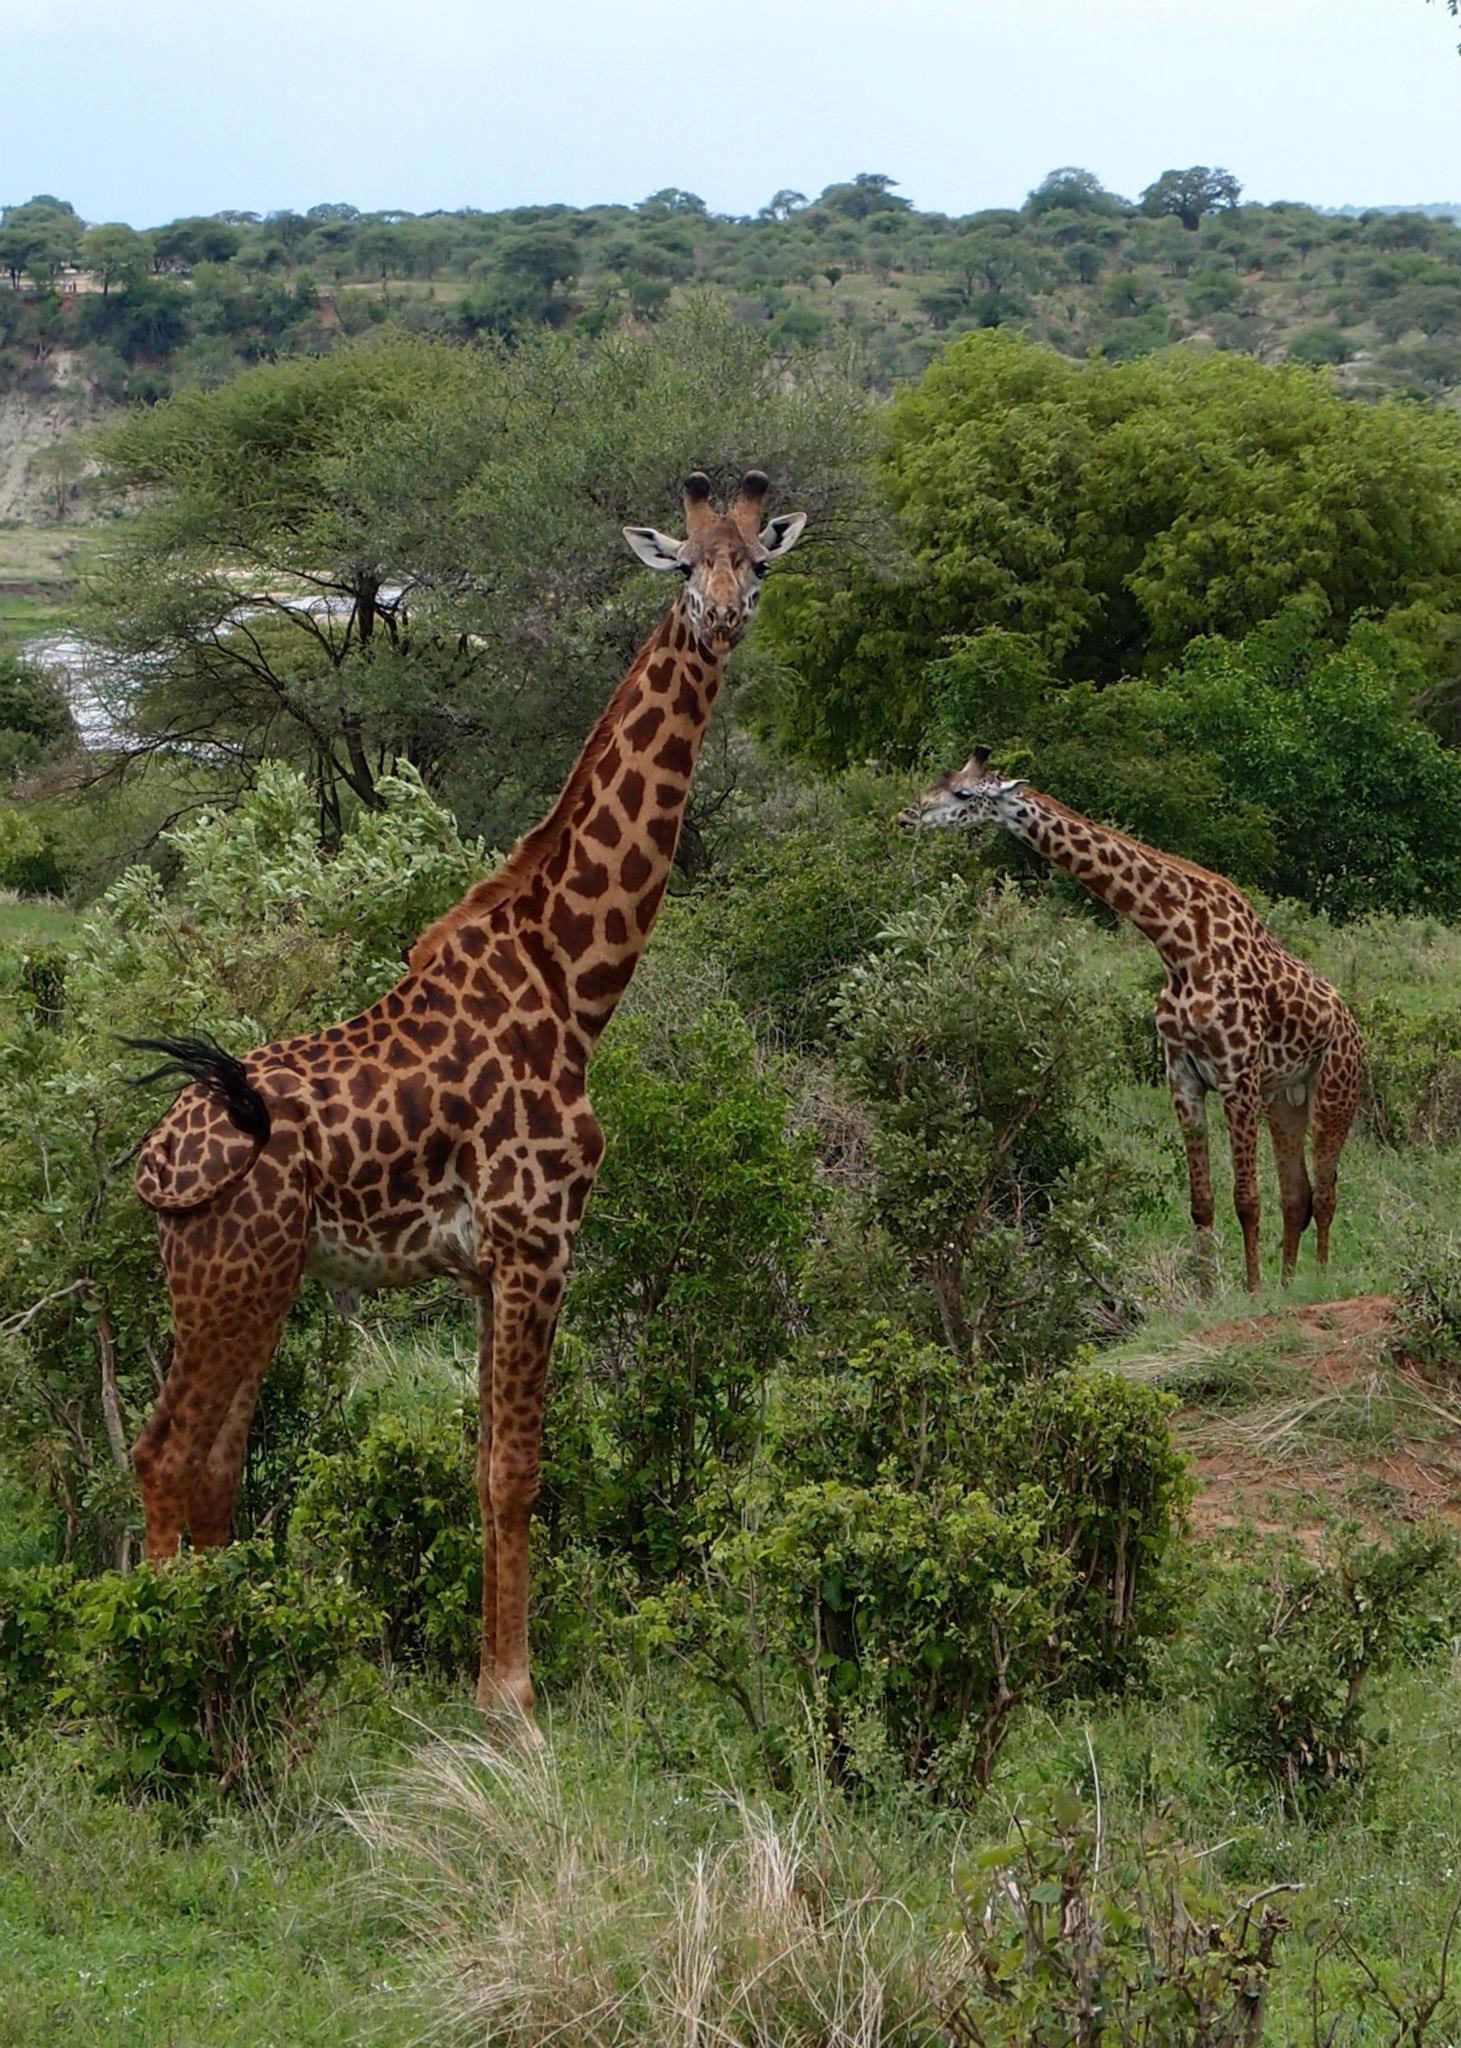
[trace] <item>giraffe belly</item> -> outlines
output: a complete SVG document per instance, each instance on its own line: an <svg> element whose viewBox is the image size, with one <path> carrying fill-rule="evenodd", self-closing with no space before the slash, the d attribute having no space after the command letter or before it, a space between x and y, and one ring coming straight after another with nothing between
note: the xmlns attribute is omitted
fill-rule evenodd
<svg viewBox="0 0 1461 2048"><path fill-rule="evenodd" d="M434 1277L452 1276L471 1284L476 1271L476 1233L470 1208L464 1200L430 1219L430 1233L422 1244L398 1251L374 1245L340 1221L329 1216L317 1217L305 1270L335 1289L359 1292L406 1287Z"/></svg>
<svg viewBox="0 0 1461 2048"><path fill-rule="evenodd" d="M364 1246L352 1244L346 1238L324 1231L316 1234L306 1258L305 1271L334 1288L351 1292L360 1292L406 1286L426 1277L435 1269L424 1266L418 1259L398 1257Z"/></svg>

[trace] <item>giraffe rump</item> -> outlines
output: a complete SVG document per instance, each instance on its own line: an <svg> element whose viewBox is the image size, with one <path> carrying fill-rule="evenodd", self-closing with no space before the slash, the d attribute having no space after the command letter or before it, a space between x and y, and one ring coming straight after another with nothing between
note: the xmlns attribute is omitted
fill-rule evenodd
<svg viewBox="0 0 1461 2048"><path fill-rule="evenodd" d="M250 1082L244 1065L209 1038L135 1038L125 1037L118 1042L133 1050L165 1054L163 1064L133 1079L132 1086L143 1086L168 1077L198 1083L206 1092L219 1099L237 1129L261 1146L267 1144L271 1134L271 1115L262 1095Z"/></svg>

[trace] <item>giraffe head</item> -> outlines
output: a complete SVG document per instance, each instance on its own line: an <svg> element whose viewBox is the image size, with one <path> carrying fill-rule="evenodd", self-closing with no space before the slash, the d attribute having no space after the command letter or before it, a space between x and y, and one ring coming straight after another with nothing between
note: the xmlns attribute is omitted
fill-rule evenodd
<svg viewBox="0 0 1461 2048"><path fill-rule="evenodd" d="M805 513L780 515L761 526L761 510L770 483L764 472L753 470L746 473L735 501L723 515L714 509L710 479L698 471L684 485L686 536L683 542L649 527L626 527L623 531L633 553L652 570L677 572L683 580L680 604L694 637L713 655L725 655L740 641L759 603L761 585L770 563L791 552L806 525Z"/></svg>
<svg viewBox="0 0 1461 2048"><path fill-rule="evenodd" d="M997 821L1000 799L1024 786L1021 778L1007 778L989 769L990 748L978 745L964 766L944 777L900 814L900 823L920 828L970 828Z"/></svg>

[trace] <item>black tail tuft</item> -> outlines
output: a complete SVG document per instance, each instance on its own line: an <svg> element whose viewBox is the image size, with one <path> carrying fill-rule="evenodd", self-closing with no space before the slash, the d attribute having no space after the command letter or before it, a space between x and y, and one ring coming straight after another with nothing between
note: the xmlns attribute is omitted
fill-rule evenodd
<svg viewBox="0 0 1461 2048"><path fill-rule="evenodd" d="M163 1063L144 1075L136 1076L133 1085L142 1086L168 1077L200 1083L220 1098L234 1126L263 1145L269 1141L272 1120L265 1100L248 1079L244 1065L211 1040L200 1038L122 1038L119 1042L131 1049L165 1054Z"/></svg>

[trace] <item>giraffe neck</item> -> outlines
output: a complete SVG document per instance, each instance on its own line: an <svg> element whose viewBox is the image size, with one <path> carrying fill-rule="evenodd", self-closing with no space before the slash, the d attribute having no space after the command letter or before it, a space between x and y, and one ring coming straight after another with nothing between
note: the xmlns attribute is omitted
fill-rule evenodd
<svg viewBox="0 0 1461 2048"><path fill-rule="evenodd" d="M561 997L567 1018L587 1045L597 1039L628 986L654 923L672 866L696 761L721 684L724 661L697 642L679 599L642 649L591 734L549 815L522 840L495 876L477 886L412 948L411 967L424 968L453 930L500 929L503 905L525 950Z"/></svg>
<svg viewBox="0 0 1461 2048"><path fill-rule="evenodd" d="M1169 967L1189 969L1207 956L1215 915L1228 924L1255 919L1242 897L1226 881L1081 816L1036 790L1020 786L1005 792L998 800L999 823L1016 838L1068 874L1139 930L1155 947Z"/></svg>

